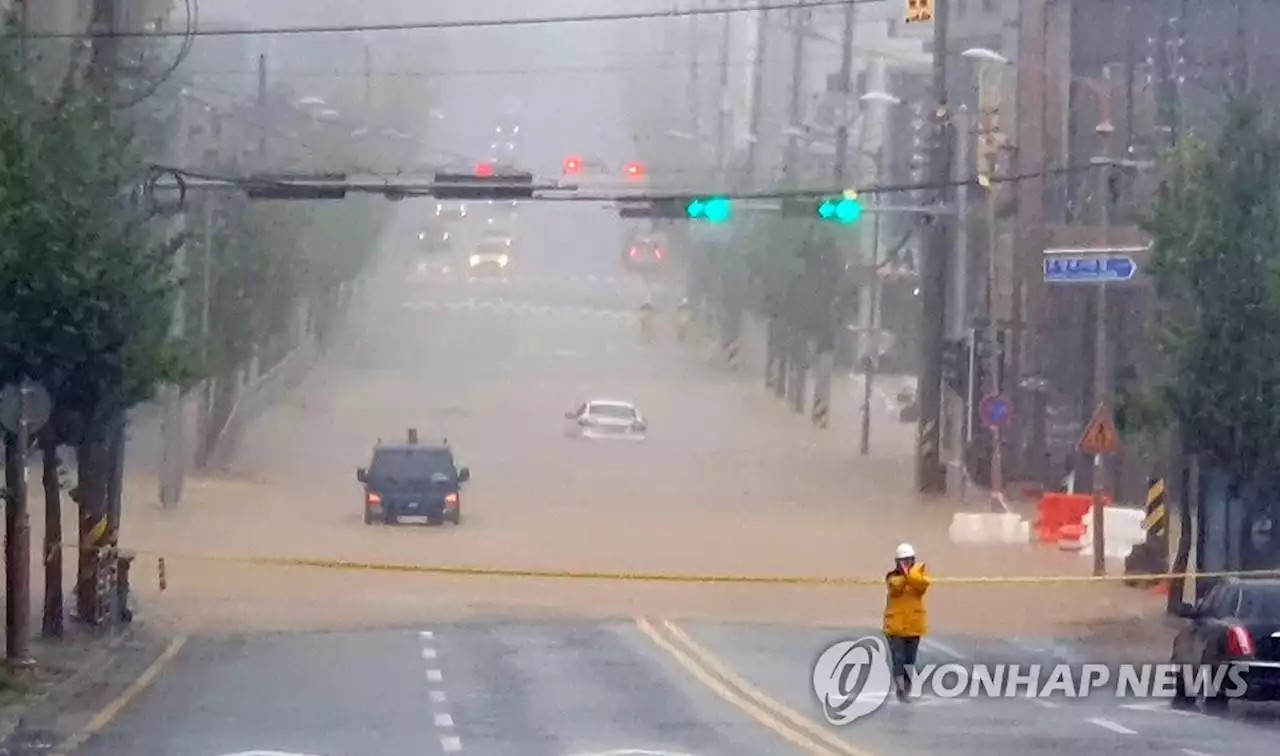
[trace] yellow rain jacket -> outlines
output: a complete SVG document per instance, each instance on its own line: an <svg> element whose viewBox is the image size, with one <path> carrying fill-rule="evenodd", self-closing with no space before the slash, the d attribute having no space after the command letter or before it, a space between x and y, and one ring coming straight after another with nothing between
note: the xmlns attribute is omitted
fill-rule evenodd
<svg viewBox="0 0 1280 756"><path fill-rule="evenodd" d="M910 568L905 576L897 569L886 574L887 597L884 618L883 631L886 636L903 637L921 637L927 633L927 613L924 603L924 597L931 582L929 576L924 573L924 564L917 564Z"/></svg>

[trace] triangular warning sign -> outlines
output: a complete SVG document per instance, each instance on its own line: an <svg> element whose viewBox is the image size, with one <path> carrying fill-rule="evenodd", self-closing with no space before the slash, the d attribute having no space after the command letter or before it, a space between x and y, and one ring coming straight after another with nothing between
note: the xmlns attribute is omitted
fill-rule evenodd
<svg viewBox="0 0 1280 756"><path fill-rule="evenodd" d="M1108 454L1117 452L1120 448L1119 434L1110 410L1105 403L1099 405L1085 429L1079 445L1079 451L1086 454Z"/></svg>

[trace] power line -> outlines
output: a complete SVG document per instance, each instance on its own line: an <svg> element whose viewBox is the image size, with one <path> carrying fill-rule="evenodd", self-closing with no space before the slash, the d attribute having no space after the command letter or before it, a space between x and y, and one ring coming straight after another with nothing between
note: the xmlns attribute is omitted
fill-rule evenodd
<svg viewBox="0 0 1280 756"><path fill-rule="evenodd" d="M429 21L375 24L315 25L289 27L222 29L204 29L194 32L197 37L289 36L411 31L422 30L447 30L610 22L704 16L717 16L798 9L810 9L882 2L884 0L803 0L798 2L755 4L724 8L698 8L575 15L566 15L456 21ZM130 38L157 38L186 36L181 32L163 31L134 31L128 32L88 31L84 32L47 32L30 34L28 39L77 39L107 37Z"/></svg>

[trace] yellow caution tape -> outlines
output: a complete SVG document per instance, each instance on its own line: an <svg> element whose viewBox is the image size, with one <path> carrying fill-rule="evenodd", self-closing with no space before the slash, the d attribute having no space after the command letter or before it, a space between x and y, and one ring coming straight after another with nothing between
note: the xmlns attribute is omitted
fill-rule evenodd
<svg viewBox="0 0 1280 756"><path fill-rule="evenodd" d="M168 561L179 560L208 561L258 566L299 567L356 571L410 573L468 577L492 577L636 582L824 586L883 586L885 577L798 575L768 575L592 570L577 570L356 561L332 558L239 555L189 554L135 550L129 553ZM930 576L932 584L1025 584L1133 581L1137 582L1171 580L1189 577L1200 578L1240 577L1245 578L1280 578L1280 569L1267 570L1206 572L1170 572L1095 576L1091 575Z"/></svg>

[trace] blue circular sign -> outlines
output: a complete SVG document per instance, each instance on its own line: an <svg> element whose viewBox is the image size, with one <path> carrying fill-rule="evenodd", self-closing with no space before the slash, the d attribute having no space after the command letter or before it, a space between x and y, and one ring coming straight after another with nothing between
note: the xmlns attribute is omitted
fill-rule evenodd
<svg viewBox="0 0 1280 756"><path fill-rule="evenodd" d="M1013 410L1011 402L1005 397L1001 395L987 395L981 401L979 407L979 413L982 423L988 427L1003 427L1009 424L1012 418Z"/></svg>

